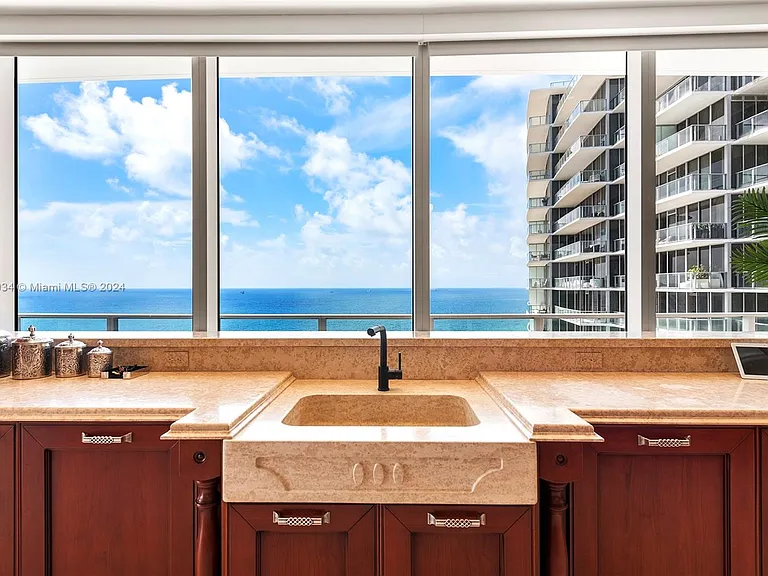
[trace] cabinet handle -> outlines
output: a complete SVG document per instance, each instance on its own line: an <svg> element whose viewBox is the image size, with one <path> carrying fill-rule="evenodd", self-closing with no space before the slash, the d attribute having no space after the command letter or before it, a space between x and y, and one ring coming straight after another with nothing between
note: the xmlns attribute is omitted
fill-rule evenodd
<svg viewBox="0 0 768 576"><path fill-rule="evenodd" d="M101 435L92 436L82 432L82 444L104 445L115 444L132 443L132 433L130 432L121 436L99 436Z"/></svg>
<svg viewBox="0 0 768 576"><path fill-rule="evenodd" d="M638 446L660 447L665 448L670 448L691 447L691 436L689 435L685 438L672 438L650 439L638 434L637 439Z"/></svg>
<svg viewBox="0 0 768 576"><path fill-rule="evenodd" d="M301 527L319 526L325 524L330 524L331 516L331 512L326 512L319 516L281 516L277 511L273 511L273 524L276 524L280 526Z"/></svg>
<svg viewBox="0 0 768 576"><path fill-rule="evenodd" d="M427 513L427 524L432 526L446 528L478 528L486 524L486 516L483 512L475 517L451 518L439 518L431 513Z"/></svg>

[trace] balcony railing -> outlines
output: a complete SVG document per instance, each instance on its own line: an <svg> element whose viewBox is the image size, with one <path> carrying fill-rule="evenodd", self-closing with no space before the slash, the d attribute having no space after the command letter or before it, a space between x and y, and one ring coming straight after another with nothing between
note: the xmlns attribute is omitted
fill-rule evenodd
<svg viewBox="0 0 768 576"><path fill-rule="evenodd" d="M529 128L533 127L546 125L550 123L547 120L547 115L540 115L538 116L533 116L528 118L528 126Z"/></svg>
<svg viewBox="0 0 768 576"><path fill-rule="evenodd" d="M693 290L698 289L716 289L725 288L725 274L721 272L701 272L697 273L685 272L672 272L668 273L656 273L656 282L657 288L672 288L689 289Z"/></svg>
<svg viewBox="0 0 768 576"><path fill-rule="evenodd" d="M736 188L744 188L756 185L768 181L768 163L742 171L736 174Z"/></svg>
<svg viewBox="0 0 768 576"><path fill-rule="evenodd" d="M527 205L529 209L534 208L542 208L547 207L551 204L549 198L529 198Z"/></svg>
<svg viewBox="0 0 768 576"><path fill-rule="evenodd" d="M541 143L532 143L528 145L528 154L537 154L549 152L551 151L551 149L546 142Z"/></svg>
<svg viewBox="0 0 768 576"><path fill-rule="evenodd" d="M621 274L623 275L614 275L613 278L613 282L612 286L615 288L625 288L626 286L626 279L625 275Z"/></svg>
<svg viewBox="0 0 768 576"><path fill-rule="evenodd" d="M723 76L711 76L707 77L697 76L689 76L656 99L656 109L657 113L667 108L679 100L694 92L709 91L725 91L727 88L727 77Z"/></svg>
<svg viewBox="0 0 768 576"><path fill-rule="evenodd" d="M612 243L612 251L614 252L618 252L626 250L625 249L626 238L618 238L618 239L614 239Z"/></svg>
<svg viewBox="0 0 768 576"><path fill-rule="evenodd" d="M725 188L726 179L724 174L702 174L694 173L671 181L656 187L656 200L659 201L684 193L694 191L721 190Z"/></svg>
<svg viewBox="0 0 768 576"><path fill-rule="evenodd" d="M735 138L738 139L763 129L768 128L768 110L766 110L742 121L735 125Z"/></svg>
<svg viewBox="0 0 768 576"><path fill-rule="evenodd" d="M686 223L662 229L656 231L656 240L657 244L671 243L695 240L716 239L723 239L727 238L727 225L724 223Z"/></svg>
<svg viewBox="0 0 768 576"><path fill-rule="evenodd" d="M621 126L619 129L614 132L612 139L612 144L615 144L625 139L626 133L626 126Z"/></svg>
<svg viewBox="0 0 768 576"><path fill-rule="evenodd" d="M582 289L601 288L605 287L606 282L605 278L590 276L574 276L570 277L554 278L554 288L577 289Z"/></svg>
<svg viewBox="0 0 768 576"><path fill-rule="evenodd" d="M574 122L582 113L599 112L604 112L608 110L608 104L606 99L593 99L589 100L582 100L573 110L563 125L563 131Z"/></svg>
<svg viewBox="0 0 768 576"><path fill-rule="evenodd" d="M545 180L550 178L547 169L543 169L541 170L532 170L528 172L528 180L531 181Z"/></svg>
<svg viewBox="0 0 768 576"><path fill-rule="evenodd" d="M557 173L560 169L574 153L583 148L596 147L604 147L608 145L608 138L606 134L597 134L595 135L581 136L572 144L559 160L555 167L555 173Z"/></svg>
<svg viewBox="0 0 768 576"><path fill-rule="evenodd" d="M612 171L611 181L615 181L624 177L626 173L626 167L624 162L615 167Z"/></svg>
<svg viewBox="0 0 768 576"><path fill-rule="evenodd" d="M691 125L686 128L660 141L656 145L656 156L660 156L676 149L686 144L696 141L726 141L726 126L722 125Z"/></svg>
<svg viewBox="0 0 768 576"><path fill-rule="evenodd" d="M550 226L549 222L545 221L538 221L534 222L529 222L529 234L550 234Z"/></svg>
<svg viewBox="0 0 768 576"><path fill-rule="evenodd" d="M625 101L626 95L625 89L621 89L610 101L609 104L609 109L613 110L623 102Z"/></svg>
<svg viewBox="0 0 768 576"><path fill-rule="evenodd" d="M538 288L547 288L551 285L548 278L529 278L528 284L529 288L537 289Z"/></svg>
<svg viewBox="0 0 768 576"><path fill-rule="evenodd" d="M603 253L607 252L607 241L595 240L593 241L578 241L555 250L554 255L555 260L579 254L588 253Z"/></svg>
<svg viewBox="0 0 768 576"><path fill-rule="evenodd" d="M555 195L555 202L560 200L573 189L580 184L585 183L608 182L608 170L583 170L576 174L567 181Z"/></svg>
<svg viewBox="0 0 768 576"><path fill-rule="evenodd" d="M612 210L612 214L613 216L617 216L625 214L625 202L626 201L622 200L613 205Z"/></svg>
<svg viewBox="0 0 768 576"><path fill-rule="evenodd" d="M568 87L572 84L573 80L574 79L570 79L568 80L564 80L554 81L550 82L550 88Z"/></svg>
<svg viewBox="0 0 768 576"><path fill-rule="evenodd" d="M581 218L603 218L607 216L606 205L583 205L572 210L555 222L554 229L556 231Z"/></svg>
<svg viewBox="0 0 768 576"><path fill-rule="evenodd" d="M548 252L528 252L528 262L545 262L551 260L551 254Z"/></svg>

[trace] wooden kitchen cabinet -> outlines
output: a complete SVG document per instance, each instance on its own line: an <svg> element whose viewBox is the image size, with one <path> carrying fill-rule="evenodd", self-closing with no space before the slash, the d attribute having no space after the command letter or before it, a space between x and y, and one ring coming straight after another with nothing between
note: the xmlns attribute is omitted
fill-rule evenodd
<svg viewBox="0 0 768 576"><path fill-rule="evenodd" d="M395 505L383 507L383 576L532 576L534 572L534 543L533 508L524 506L462 506Z"/></svg>
<svg viewBox="0 0 768 576"><path fill-rule="evenodd" d="M15 568L15 540L14 536L15 530L15 440L14 427L0 424L0 576L13 576Z"/></svg>
<svg viewBox="0 0 768 576"><path fill-rule="evenodd" d="M21 426L20 576L135 576L141 574L156 576L190 576L194 569L194 481L179 477L179 444L159 439L168 426L139 424L55 424ZM107 437L123 437L121 444L105 444ZM93 437L93 444L85 443L83 435ZM2 476L0 476L0 503L2 499Z"/></svg>
<svg viewBox="0 0 768 576"><path fill-rule="evenodd" d="M595 428L606 442L584 445L582 478L573 484L572 496L574 576L657 576L663 574L688 574L700 576L756 576L758 572L758 543L756 430L751 429L717 428L617 427Z"/></svg>
<svg viewBox="0 0 768 576"><path fill-rule="evenodd" d="M375 509L373 505L317 505L237 504L228 506L226 524L226 576L376 576Z"/></svg>

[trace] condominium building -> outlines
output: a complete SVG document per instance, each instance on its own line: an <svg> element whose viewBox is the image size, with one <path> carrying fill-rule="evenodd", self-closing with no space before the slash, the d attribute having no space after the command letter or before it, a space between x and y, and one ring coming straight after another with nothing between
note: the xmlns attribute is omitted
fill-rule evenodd
<svg viewBox="0 0 768 576"><path fill-rule="evenodd" d="M737 315L744 312L768 312L768 290L748 284L731 269L731 251L751 238L733 223L732 208L734 197L750 187L768 181L768 77L746 76L661 76L657 78L656 195L657 308L659 329L684 330L753 330L755 317ZM570 81L531 91L528 103L527 209L529 256L529 311L562 314L594 313L614 316L556 319L542 323L548 330L621 330L625 320L614 315L625 311L625 77L577 76ZM722 315L702 318L707 313Z"/></svg>

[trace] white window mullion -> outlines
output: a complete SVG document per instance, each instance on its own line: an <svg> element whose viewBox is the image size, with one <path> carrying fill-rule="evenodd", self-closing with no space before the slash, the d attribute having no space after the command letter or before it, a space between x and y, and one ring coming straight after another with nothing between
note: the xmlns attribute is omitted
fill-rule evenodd
<svg viewBox="0 0 768 576"><path fill-rule="evenodd" d="M219 330L219 225L220 203L218 131L219 127L218 92L218 59L214 57L194 57L192 61L192 220L192 329L196 332L215 332Z"/></svg>
<svg viewBox="0 0 768 576"><path fill-rule="evenodd" d="M15 330L17 321L16 316L17 294L14 288L18 280L16 264L17 251L16 238L17 205L16 196L16 132L15 128L16 112L15 57L0 57L0 330Z"/></svg>

